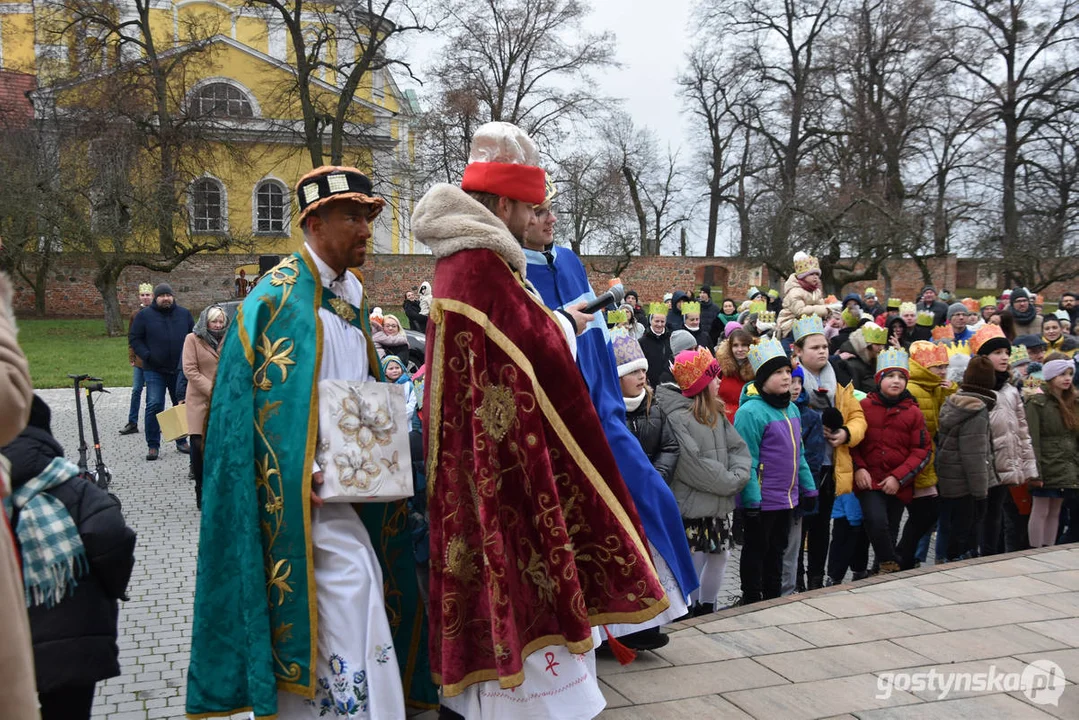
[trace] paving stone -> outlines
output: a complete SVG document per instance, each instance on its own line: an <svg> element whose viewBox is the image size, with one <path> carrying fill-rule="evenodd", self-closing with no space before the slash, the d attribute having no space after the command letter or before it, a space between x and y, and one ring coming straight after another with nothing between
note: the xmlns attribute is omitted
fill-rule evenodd
<svg viewBox="0 0 1079 720"><path fill-rule="evenodd" d="M1071 591L1039 596L1032 596L1026 599L1028 600L1065 613L1071 615L1079 616L1079 591Z"/></svg>
<svg viewBox="0 0 1079 720"><path fill-rule="evenodd" d="M1020 627L1035 631L1072 647L1079 647L1079 617L1050 620L1037 622L1021 623ZM1079 682L1079 676L1074 678Z"/></svg>
<svg viewBox="0 0 1079 720"><path fill-rule="evenodd" d="M986 627L995 627L1001 624L1002 619L1015 623L1036 621L1064 617L1066 613L1031 601L1027 599L1011 598L983 602L954 604L946 606L911 609L906 612L949 630L956 630Z"/></svg>
<svg viewBox="0 0 1079 720"><path fill-rule="evenodd" d="M1065 686L1063 693L1055 705L1047 702L1036 703L1022 691L1009 693L1010 696L1049 716L1063 720L1079 720L1079 686L1070 683Z"/></svg>
<svg viewBox="0 0 1079 720"><path fill-rule="evenodd" d="M899 611L876 616L848 618L796 624L784 626L785 630L798 636L818 647L824 647L939 632L939 627L914 616Z"/></svg>
<svg viewBox="0 0 1079 720"><path fill-rule="evenodd" d="M831 619L830 615L803 602L791 602L754 612L746 613L702 624L695 626L703 632L712 633L804 622Z"/></svg>
<svg viewBox="0 0 1079 720"><path fill-rule="evenodd" d="M1072 647L1067 649L1055 650L1016 655L1015 657L1025 663L1029 663L1039 660L1050 660L1060 666L1069 682L1073 684L1079 685L1079 648Z"/></svg>
<svg viewBox="0 0 1079 720"><path fill-rule="evenodd" d="M731 660L680 667L669 667L633 673L625 673L604 678L614 689L636 704L661 702L714 694L730 691L786 683L785 679L746 657Z"/></svg>
<svg viewBox="0 0 1079 720"><path fill-rule="evenodd" d="M1036 581L1024 576L962 581L937 584L932 587L932 593L957 601L970 602L1049 594L1063 591L1060 587L1049 583Z"/></svg>
<svg viewBox="0 0 1079 720"><path fill-rule="evenodd" d="M622 665L610 655L606 653L597 655L597 676L604 678L623 673L636 673L646 670L669 667L670 663L653 652L640 652L635 660L628 665Z"/></svg>
<svg viewBox="0 0 1079 720"><path fill-rule="evenodd" d="M879 583L855 584L850 588L850 592L857 594L879 592L897 589L926 588L932 585L954 581L960 579L951 575L951 571L942 570L929 572Z"/></svg>
<svg viewBox="0 0 1079 720"><path fill-rule="evenodd" d="M708 695L687 699L662 703L653 703L605 711L598 716L598 720L687 720L687 718L722 718L726 720L738 720L751 718L719 695Z"/></svg>
<svg viewBox="0 0 1079 720"><path fill-rule="evenodd" d="M939 663L948 663L989 658L1063 648L1062 643L1030 630L1010 625L1003 625L990 632L980 629L963 630L921 635L896 639L895 642Z"/></svg>
<svg viewBox="0 0 1079 720"><path fill-rule="evenodd" d="M698 633L694 636L682 637L673 639L664 647L653 651L665 660L674 665L685 665L731 659L747 655L726 643L715 642L717 636Z"/></svg>
<svg viewBox="0 0 1079 720"><path fill-rule="evenodd" d="M985 720L985 718L1007 718L1011 720L1048 720L1051 716L1040 710L1006 694L992 694L951 700L875 710L857 713L859 720Z"/></svg>
<svg viewBox="0 0 1079 720"><path fill-rule="evenodd" d="M1070 590L1079 591L1079 570L1064 570L1058 571L1035 574L1031 576L1033 579L1049 583Z"/></svg>
<svg viewBox="0 0 1079 720"><path fill-rule="evenodd" d="M996 657L991 659L943 664L926 663L913 667L900 667L874 673L883 680L900 675L910 678L915 675L924 687L917 688L896 684L897 688L907 691L925 701L941 701L955 698L1004 693L1008 688L1004 676L1012 674L1020 676L1027 664L1012 657ZM977 684L974 679L979 675L985 678ZM903 680L892 680L897 683Z"/></svg>
<svg viewBox="0 0 1079 720"><path fill-rule="evenodd" d="M947 571L948 576L960 580L976 580L1020 576L1061 570L1060 566L1050 562L1044 561L1041 555L1008 558L997 561L955 568Z"/></svg>
<svg viewBox="0 0 1079 720"><path fill-rule="evenodd" d="M878 614L924 607L933 607L954 604L955 600L949 599L920 588L901 588L890 590L886 589L875 592L855 594L850 592L836 593L816 598L806 599L805 603L830 615L839 618Z"/></svg>
<svg viewBox="0 0 1079 720"><path fill-rule="evenodd" d="M757 718L782 718L786 720L806 720L846 713L859 714L870 709L915 703L919 700L909 693L894 691L887 697L877 697L880 693L877 678L869 673L854 676L722 693L723 697L750 715Z"/></svg>
<svg viewBox="0 0 1079 720"><path fill-rule="evenodd" d="M1054 565L1064 569L1079 569L1079 547L1073 546L1068 549L1063 549L1045 553L1039 554L1036 556L1040 561Z"/></svg>
<svg viewBox="0 0 1079 720"><path fill-rule="evenodd" d="M928 659L908 649L887 641L870 642L782 653L754 658L759 663L796 683L853 675L925 663Z"/></svg>
<svg viewBox="0 0 1079 720"><path fill-rule="evenodd" d="M604 681L600 679L599 686L601 691L607 703L606 708L617 708L631 705L630 701L612 688Z"/></svg>

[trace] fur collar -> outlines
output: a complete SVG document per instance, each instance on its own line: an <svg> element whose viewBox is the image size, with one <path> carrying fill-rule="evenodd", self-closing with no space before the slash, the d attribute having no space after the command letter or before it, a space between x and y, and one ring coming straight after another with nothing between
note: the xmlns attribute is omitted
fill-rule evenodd
<svg viewBox="0 0 1079 720"><path fill-rule="evenodd" d="M716 359L719 364L724 377L735 378L739 378L747 382L752 381L755 376L750 362L746 361L743 365L739 366L732 354L729 340L723 340L716 349Z"/></svg>
<svg viewBox="0 0 1079 720"><path fill-rule="evenodd" d="M412 228L417 240L429 247L435 258L447 257L463 250L487 249L496 253L515 271L524 279L526 275L526 259L522 248L503 223L493 214L457 186L446 184L437 184L429 190L419 202L412 217Z"/></svg>

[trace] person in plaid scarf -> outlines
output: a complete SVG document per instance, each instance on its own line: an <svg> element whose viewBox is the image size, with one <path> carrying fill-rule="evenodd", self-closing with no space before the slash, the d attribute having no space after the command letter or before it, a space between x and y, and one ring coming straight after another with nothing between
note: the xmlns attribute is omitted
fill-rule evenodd
<svg viewBox="0 0 1079 720"><path fill-rule="evenodd" d="M23 569L23 598L28 611L42 720L90 717L96 682L119 675L117 636L118 600L123 599L134 564L135 533L126 525L117 499L78 474L78 468L68 460L50 430L50 409L35 395L28 427L0 452L11 464L12 495L4 500L4 508L15 532Z"/></svg>

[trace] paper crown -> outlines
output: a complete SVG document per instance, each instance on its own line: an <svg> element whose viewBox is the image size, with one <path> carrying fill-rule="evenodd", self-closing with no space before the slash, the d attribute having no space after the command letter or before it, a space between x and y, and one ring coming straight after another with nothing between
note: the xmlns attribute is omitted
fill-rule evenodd
<svg viewBox="0 0 1079 720"><path fill-rule="evenodd" d="M902 370L909 378L909 357L908 352L900 348L889 347L878 354L875 377L879 378L882 374L892 370Z"/></svg>
<svg viewBox="0 0 1079 720"><path fill-rule="evenodd" d="M997 304L997 298L993 296L984 296L979 300L980 309L983 309L987 307L995 307Z"/></svg>
<svg viewBox="0 0 1079 720"><path fill-rule="evenodd" d="M969 312L973 314L977 314L980 310L980 306L979 302L973 299L968 297L961 300L961 303L967 308Z"/></svg>
<svg viewBox="0 0 1079 720"><path fill-rule="evenodd" d="M834 294L830 294L825 298L824 302L826 305L830 305L839 303L838 298Z"/></svg>
<svg viewBox="0 0 1079 720"><path fill-rule="evenodd" d="M916 325L922 327L932 327L935 322L935 314L930 311L918 311L916 321Z"/></svg>
<svg viewBox="0 0 1079 720"><path fill-rule="evenodd" d="M1040 293L1035 296L1034 303L1036 305L1044 305L1044 296Z"/></svg>
<svg viewBox="0 0 1079 720"><path fill-rule="evenodd" d="M759 314L767 310L767 304L762 301L755 301L750 304L749 309L750 313Z"/></svg>
<svg viewBox="0 0 1079 720"><path fill-rule="evenodd" d="M550 173L545 172L545 197L543 202L533 206L537 209L552 202L558 191Z"/></svg>
<svg viewBox="0 0 1079 720"><path fill-rule="evenodd" d="M758 295L763 295L764 293L755 286L751 286L747 293L747 297L751 300Z"/></svg>
<svg viewBox="0 0 1079 720"><path fill-rule="evenodd" d="M909 348L910 359L922 367L927 369L936 366L947 365L949 361L949 355L946 347L942 345L938 345L927 341L915 341Z"/></svg>
<svg viewBox="0 0 1079 720"><path fill-rule="evenodd" d="M795 274L800 278L812 273L820 273L819 263L817 258L801 251L794 255L793 261Z"/></svg>
<svg viewBox="0 0 1079 720"><path fill-rule="evenodd" d="M767 294L770 298L775 299L779 297L779 291L773 288L768 290Z"/></svg>
<svg viewBox="0 0 1079 720"><path fill-rule="evenodd" d="M612 310L607 313L607 325L616 325L628 322L628 315L626 311L622 310Z"/></svg>
<svg viewBox="0 0 1079 720"><path fill-rule="evenodd" d="M824 334L824 329L822 319L817 315L803 315L794 323L793 330L794 342L798 342L809 335L818 334Z"/></svg>
<svg viewBox="0 0 1079 720"><path fill-rule="evenodd" d="M865 297L866 296L871 296L875 297L876 295L876 289L872 287L867 287L864 292Z"/></svg>
<svg viewBox="0 0 1079 720"><path fill-rule="evenodd" d="M871 322L864 325L860 328L863 338L867 344L887 345L888 341L888 329Z"/></svg>
<svg viewBox="0 0 1079 720"><path fill-rule="evenodd" d="M841 312L840 315L844 322L846 327L853 328L857 327L860 316L855 314L848 308L844 308Z"/></svg>
<svg viewBox="0 0 1079 720"><path fill-rule="evenodd" d="M776 318L776 313L769 311L762 311L757 314L757 323L759 328L762 325L774 325Z"/></svg>
<svg viewBox="0 0 1079 720"><path fill-rule="evenodd" d="M900 298L889 298L887 302L887 309L893 309L898 310L902 307L903 303Z"/></svg>
<svg viewBox="0 0 1079 720"><path fill-rule="evenodd" d="M970 339L970 346L972 354L978 354L984 349L987 354L998 348L1010 348L1011 344L1007 339L1003 331L1000 326L990 323L985 323ZM992 343L988 347L987 343Z"/></svg>
<svg viewBox="0 0 1079 720"><path fill-rule="evenodd" d="M666 304L662 302L653 302L648 305L647 311L649 316L656 315L662 315L666 316L669 310Z"/></svg>
<svg viewBox="0 0 1079 720"><path fill-rule="evenodd" d="M949 358L958 355L971 356L971 347L967 341L958 341L940 345L945 348Z"/></svg>
<svg viewBox="0 0 1079 720"><path fill-rule="evenodd" d="M619 329L611 333L613 349L619 376L622 377L638 370L647 370L648 364L640 344L625 329Z"/></svg>
<svg viewBox="0 0 1079 720"><path fill-rule="evenodd" d="M932 338L935 341L946 341L954 339L954 332L952 327L949 323L949 325L934 327L931 332Z"/></svg>
<svg viewBox="0 0 1079 720"><path fill-rule="evenodd" d="M917 312L917 307L915 303L911 302L902 302L899 307L900 314L911 312Z"/></svg>
<svg viewBox="0 0 1079 720"><path fill-rule="evenodd" d="M712 380L720 374L720 366L707 348L699 347L694 350L686 350L679 353L675 359L671 371L684 396L692 397L703 391Z"/></svg>
<svg viewBox="0 0 1079 720"><path fill-rule="evenodd" d="M694 301L684 301L681 306L681 311L683 315L691 313L695 314L699 314L701 310L701 303Z"/></svg>
<svg viewBox="0 0 1079 720"><path fill-rule="evenodd" d="M1014 367L1031 361L1026 346L1021 345L1013 347L1010 359L1010 365Z"/></svg>
<svg viewBox="0 0 1079 720"><path fill-rule="evenodd" d="M767 362L775 358L786 358L787 356L781 343L774 338L761 338L758 342L749 348L748 358L755 373Z"/></svg>
<svg viewBox="0 0 1079 720"><path fill-rule="evenodd" d="M138 288L139 294L152 294L154 289L153 285L149 283L141 283Z"/></svg>

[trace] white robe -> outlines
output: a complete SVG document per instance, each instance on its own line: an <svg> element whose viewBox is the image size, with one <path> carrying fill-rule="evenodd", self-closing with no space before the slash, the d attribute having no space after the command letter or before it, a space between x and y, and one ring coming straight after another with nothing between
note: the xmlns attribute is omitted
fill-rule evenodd
<svg viewBox="0 0 1079 720"><path fill-rule="evenodd" d="M307 700L290 692L279 692L279 717L283 720L328 717L342 717L358 720L404 720L404 695L382 592L382 575L370 537L354 508L348 504L327 504L313 511L311 532L314 549L314 568L318 615L318 654L315 671L317 682L315 699ZM323 348L318 380L330 379L367 380L369 369L366 341L363 332L321 307L318 312L323 329ZM348 272L339 278L308 246L324 286L359 308L362 302L362 285L355 276Z"/></svg>

